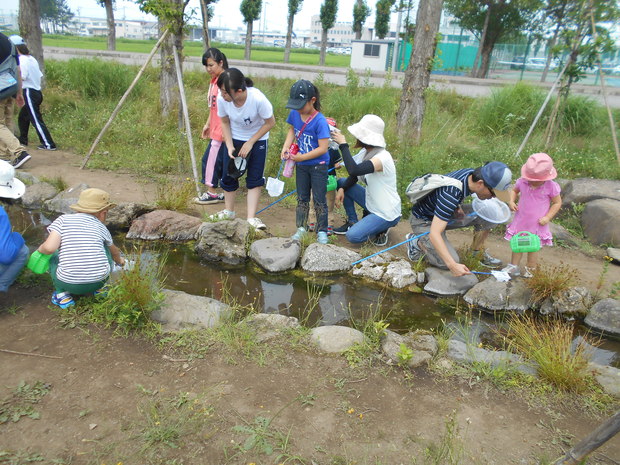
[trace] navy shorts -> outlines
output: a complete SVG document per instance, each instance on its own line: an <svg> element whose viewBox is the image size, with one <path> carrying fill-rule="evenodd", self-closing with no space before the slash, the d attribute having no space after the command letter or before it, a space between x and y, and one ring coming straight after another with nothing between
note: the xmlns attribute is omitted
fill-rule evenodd
<svg viewBox="0 0 620 465"><path fill-rule="evenodd" d="M247 157L247 170L244 175L246 178L246 187L249 189L265 185L264 171L268 145L268 140L259 140L254 145ZM239 180L228 176L228 164L233 161L228 155L226 144L223 144L222 159L223 159L222 170L222 178L220 184L221 188L227 192L231 192L236 191L239 187ZM233 139L233 144L235 148L240 148L246 141Z"/></svg>

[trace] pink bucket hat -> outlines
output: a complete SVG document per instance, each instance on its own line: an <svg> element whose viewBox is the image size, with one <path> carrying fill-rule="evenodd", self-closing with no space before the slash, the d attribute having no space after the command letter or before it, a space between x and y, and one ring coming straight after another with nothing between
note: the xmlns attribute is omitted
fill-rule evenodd
<svg viewBox="0 0 620 465"><path fill-rule="evenodd" d="M549 155L545 153L535 153L529 157L526 163L522 166L521 173L521 177L529 181L546 181L551 180L557 177L557 172L553 165L553 161Z"/></svg>

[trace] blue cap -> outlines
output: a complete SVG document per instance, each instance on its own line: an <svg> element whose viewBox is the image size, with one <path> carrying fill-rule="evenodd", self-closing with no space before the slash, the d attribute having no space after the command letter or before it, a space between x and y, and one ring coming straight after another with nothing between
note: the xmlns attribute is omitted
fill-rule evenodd
<svg viewBox="0 0 620 465"><path fill-rule="evenodd" d="M512 175L511 171L506 164L498 161L494 161L486 164L481 168L481 174L484 181L487 185L493 189L496 197L505 202L510 201L510 185L512 181Z"/></svg>

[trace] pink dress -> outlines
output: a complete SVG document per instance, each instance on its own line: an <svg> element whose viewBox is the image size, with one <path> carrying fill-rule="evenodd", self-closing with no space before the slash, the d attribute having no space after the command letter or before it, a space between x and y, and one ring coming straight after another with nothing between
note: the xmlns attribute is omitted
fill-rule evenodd
<svg viewBox="0 0 620 465"><path fill-rule="evenodd" d="M518 202L518 209L512 222L508 227L504 238L508 240L515 234L522 231L527 231L538 235L542 245L549 246L553 245L549 222L543 226L538 223L539 218L545 216L550 209L551 199L559 195L561 190L559 185L553 181L548 181L536 188L532 187L525 179L519 178L514 187L521 193Z"/></svg>

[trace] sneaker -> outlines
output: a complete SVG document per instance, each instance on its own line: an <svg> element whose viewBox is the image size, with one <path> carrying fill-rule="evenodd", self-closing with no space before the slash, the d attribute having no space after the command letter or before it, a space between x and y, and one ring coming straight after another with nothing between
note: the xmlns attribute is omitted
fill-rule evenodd
<svg viewBox="0 0 620 465"><path fill-rule="evenodd" d="M255 229L260 230L266 230L267 228L265 224L257 217L252 217L254 218L248 218L247 220L250 225Z"/></svg>
<svg viewBox="0 0 620 465"><path fill-rule="evenodd" d="M234 211L230 211L225 209L224 210L209 216L209 219L213 221L231 220L235 218L236 215Z"/></svg>
<svg viewBox="0 0 620 465"><path fill-rule="evenodd" d="M54 292L51 299L51 302L62 309L65 309L76 304L71 294L67 292L62 292L58 293Z"/></svg>
<svg viewBox="0 0 620 465"><path fill-rule="evenodd" d="M291 238L292 240L297 241L301 241L301 240L307 233L304 227L299 227L296 232Z"/></svg>
<svg viewBox="0 0 620 465"><path fill-rule="evenodd" d="M333 233L339 235L345 235L350 228L354 223L347 221L346 223L341 226L337 228L333 228Z"/></svg>
<svg viewBox="0 0 620 465"><path fill-rule="evenodd" d="M317 237L317 242L321 244L328 244L328 236L326 231L319 231Z"/></svg>
<svg viewBox="0 0 620 465"><path fill-rule="evenodd" d="M525 266L524 268L524 272L522 276L525 278L532 278L535 270L535 268Z"/></svg>
<svg viewBox="0 0 620 465"><path fill-rule="evenodd" d="M387 230L383 232L382 232L371 238L370 237L370 242L374 245L378 247L382 247L387 245L388 241L388 232Z"/></svg>
<svg viewBox="0 0 620 465"><path fill-rule="evenodd" d="M224 194L220 193L221 194L214 194L209 192L205 192L199 197L193 198L193 202L197 204L202 204L200 205L208 204L219 203L224 201Z"/></svg>
<svg viewBox="0 0 620 465"><path fill-rule="evenodd" d="M520 276L520 271L519 266L513 264L509 264L500 271L507 273L512 276Z"/></svg>
<svg viewBox="0 0 620 465"><path fill-rule="evenodd" d="M314 232L314 231L316 227L315 223L309 223L308 226L308 232Z"/></svg>
<svg viewBox="0 0 620 465"><path fill-rule="evenodd" d="M31 159L31 157L28 153L24 151L11 162L13 163L11 163L15 169L17 169L21 167Z"/></svg>
<svg viewBox="0 0 620 465"><path fill-rule="evenodd" d="M44 145L40 145L36 147L38 150L55 151L57 150L57 147L48 147Z"/></svg>
<svg viewBox="0 0 620 465"><path fill-rule="evenodd" d="M418 245L419 238L415 238L417 239L412 240L407 243L407 250L408 258L412 261L417 261L424 255L422 251ZM411 239L414 235L413 233L409 233L404 237L408 240Z"/></svg>
<svg viewBox="0 0 620 465"><path fill-rule="evenodd" d="M492 256L485 250L481 252L473 250L473 253L479 257L481 265L490 268L496 268L502 265L502 261Z"/></svg>
<svg viewBox="0 0 620 465"><path fill-rule="evenodd" d="M330 236L334 234L333 229L334 228L330 225L328 225L327 230L327 235Z"/></svg>

